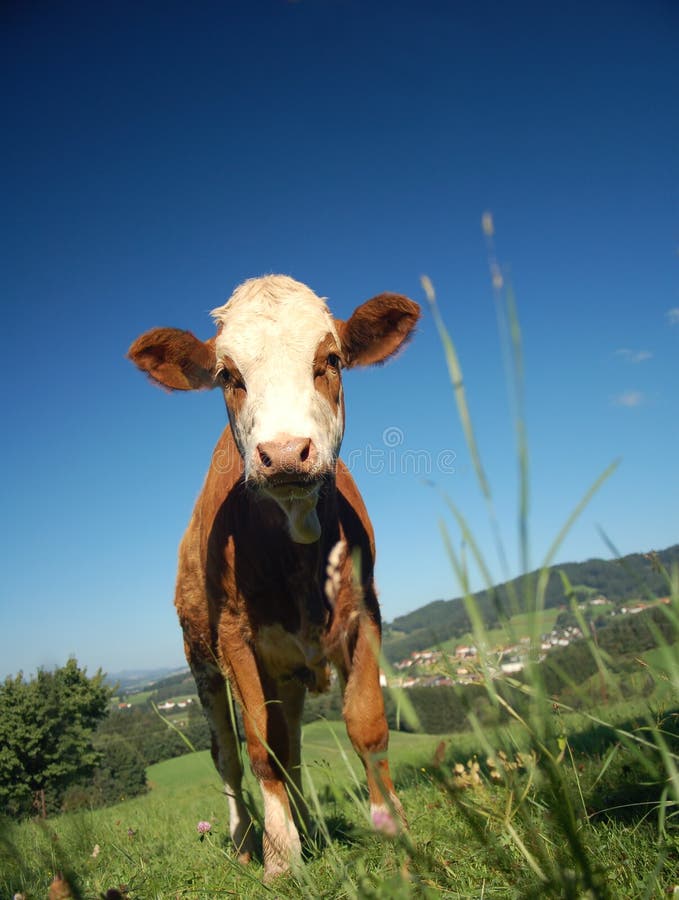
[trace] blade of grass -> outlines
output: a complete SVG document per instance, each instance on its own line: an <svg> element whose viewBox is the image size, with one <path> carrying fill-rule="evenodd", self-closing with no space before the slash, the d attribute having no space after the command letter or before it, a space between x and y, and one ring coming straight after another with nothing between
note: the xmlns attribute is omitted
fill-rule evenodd
<svg viewBox="0 0 679 900"><path fill-rule="evenodd" d="M492 213L486 211L482 217L482 228L485 238L500 342L514 425L517 452L519 487L518 523L521 569L524 573L530 569L528 523L529 517L529 461L524 402L524 372L522 339L515 294L511 282L502 270L497 257L494 238L495 232Z"/></svg>
<svg viewBox="0 0 679 900"><path fill-rule="evenodd" d="M544 596L549 576L549 569L560 547L568 533L584 510L601 487L615 471L619 464L619 460L615 460L597 477L571 512L555 538L552 542L543 560L537 586L537 601L536 606L538 610L544 609Z"/></svg>
<svg viewBox="0 0 679 900"><path fill-rule="evenodd" d="M453 341L440 314L433 285L428 276L421 276L421 283L430 306L436 327L443 345L460 421L480 489L485 500L498 555L503 572L507 575L509 570L488 480L480 456L467 401L463 377L458 355Z"/></svg>

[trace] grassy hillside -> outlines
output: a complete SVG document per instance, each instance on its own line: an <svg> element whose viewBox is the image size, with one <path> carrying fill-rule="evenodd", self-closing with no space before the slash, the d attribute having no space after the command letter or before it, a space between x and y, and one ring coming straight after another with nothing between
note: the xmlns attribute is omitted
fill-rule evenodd
<svg viewBox="0 0 679 900"><path fill-rule="evenodd" d="M568 869L569 859L555 821L545 813L549 798L549 785L536 782L537 773L518 722L504 730L506 737L526 754L520 767L509 758L498 782L489 777L483 740L471 733L444 739L429 735L392 734L390 757L411 827L411 836L394 840L375 835L370 829L363 780L341 724L317 722L304 728L304 747L308 798L318 798L317 822L328 839L310 841L303 871L265 887L259 861L244 869L235 862L229 843L225 802L208 752L192 754L149 767L150 794L108 809L62 816L53 820L6 826L0 846L0 897L11 897L19 890L28 898L43 898L52 875L57 869L69 875L83 898L101 897L114 888L130 900L162 898L208 900L221 896L299 898L347 898L570 896L549 891L529 863L541 871L547 864ZM573 797L582 794L578 828L586 841L603 891L596 896L622 897L661 896L673 886L679 842L665 829L663 858L658 865L656 816L623 818L591 809L606 789L637 777L637 771L620 774L634 762L618 752L603 759L579 756L576 766L561 762L565 783ZM589 725L583 716L571 718L567 726L575 733ZM197 821L210 821L213 830L201 841L196 829ZM260 801L251 774L246 779L257 815ZM486 738L497 747L504 739L500 733L487 732ZM475 769L475 750L482 767ZM508 839L508 826L518 840Z"/></svg>

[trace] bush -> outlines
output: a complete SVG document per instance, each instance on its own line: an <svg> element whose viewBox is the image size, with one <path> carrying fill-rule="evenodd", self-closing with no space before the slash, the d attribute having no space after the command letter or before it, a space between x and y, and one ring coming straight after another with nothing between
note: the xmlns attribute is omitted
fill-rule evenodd
<svg viewBox="0 0 679 900"><path fill-rule="evenodd" d="M16 816L27 816L37 812L43 815L59 811L66 794L72 786L88 781L99 762L100 755L93 745L92 738L97 724L107 715L111 692L106 686L101 672L90 678L79 668L75 659L69 659L66 665L51 672L41 670L26 682L21 673L14 678L8 677L0 687L0 804L7 813Z"/></svg>
<svg viewBox="0 0 679 900"><path fill-rule="evenodd" d="M100 738L97 743L102 754L102 759L94 774L93 781L93 790L97 799L97 805L106 805L130 798L146 792L147 787L145 762L138 750L126 740L113 740L102 743Z"/></svg>

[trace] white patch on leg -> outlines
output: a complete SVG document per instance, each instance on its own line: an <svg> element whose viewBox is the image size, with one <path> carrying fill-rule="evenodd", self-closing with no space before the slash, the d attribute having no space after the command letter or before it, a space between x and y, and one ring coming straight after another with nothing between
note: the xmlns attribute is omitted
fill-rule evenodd
<svg viewBox="0 0 679 900"><path fill-rule="evenodd" d="M262 782L261 786L264 804L264 823L265 827L264 850L265 876L269 878L287 871L291 865L295 866L301 860L301 844L299 835L291 815L289 804L282 802L277 794L267 788Z"/></svg>
<svg viewBox="0 0 679 900"><path fill-rule="evenodd" d="M248 862L255 850L254 834L250 817L244 804L240 790L236 791L225 782L224 787L229 809L229 828L231 837L240 862Z"/></svg>
<svg viewBox="0 0 679 900"><path fill-rule="evenodd" d="M371 819L374 829L386 835L393 837L399 832L399 823L389 808L387 804L383 803L377 804L372 802L370 806Z"/></svg>
<svg viewBox="0 0 679 900"><path fill-rule="evenodd" d="M216 736L218 748L216 767L222 779L229 810L229 830L240 862L248 862L255 850L254 835L251 820L243 801L241 785L242 773L238 752L237 740L232 728L216 713L212 705L205 703L204 710L212 733Z"/></svg>

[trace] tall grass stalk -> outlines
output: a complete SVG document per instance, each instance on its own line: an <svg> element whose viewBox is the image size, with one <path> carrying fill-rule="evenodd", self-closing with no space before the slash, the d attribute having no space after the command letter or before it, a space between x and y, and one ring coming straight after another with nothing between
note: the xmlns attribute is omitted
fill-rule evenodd
<svg viewBox="0 0 679 900"><path fill-rule="evenodd" d="M520 610L531 615L531 646L522 683L502 676L489 655L485 623L445 522L440 525L446 551L459 583L479 655L479 669L492 704L501 707L520 727L538 765L532 785L515 797L512 789L504 812L451 792L464 816L477 815L487 823L493 820L500 829L475 829L481 846L498 858L497 840L513 843L536 879L535 889L544 895L577 897L584 891L591 897L606 898L612 896L603 864L593 856L588 843L588 829L593 828L587 812L587 803L568 736L554 712L564 708L547 691L538 647L550 568L573 524L617 466L615 461L602 472L571 511L546 553L536 581L524 577L522 595L510 593L506 618ZM488 244L492 280L514 421L518 466L518 525L521 571L526 572L529 564L529 457L523 398L523 353L514 291L504 278L494 252L492 217L485 215L482 223ZM602 719L598 720L612 729L633 760L652 776L661 762L665 785L656 802L661 844L668 816L675 814L679 790L676 739L672 747L650 712L645 718L645 732L626 730ZM462 368L455 344L440 314L431 279L421 279L443 345L462 428L503 567L507 564L493 505L490 484L480 456L465 390ZM610 664L580 612L574 590L563 574L565 591L599 673L604 701L617 684L610 671ZM493 586L490 569L460 510L449 498L445 498L464 546L469 548L488 590ZM665 664L676 678L679 667L676 650L663 643L657 630ZM480 723L473 713L468 716L483 752L493 755ZM535 810L540 807L555 826L556 834L547 839ZM665 612L677 625L675 608L677 575L666 579L675 602ZM503 747L506 759L512 751L513 736ZM450 774L442 776L443 784L455 783ZM660 872L663 849L653 870ZM615 758L612 752L605 763L607 769ZM577 696L579 686L571 681L570 686Z"/></svg>

